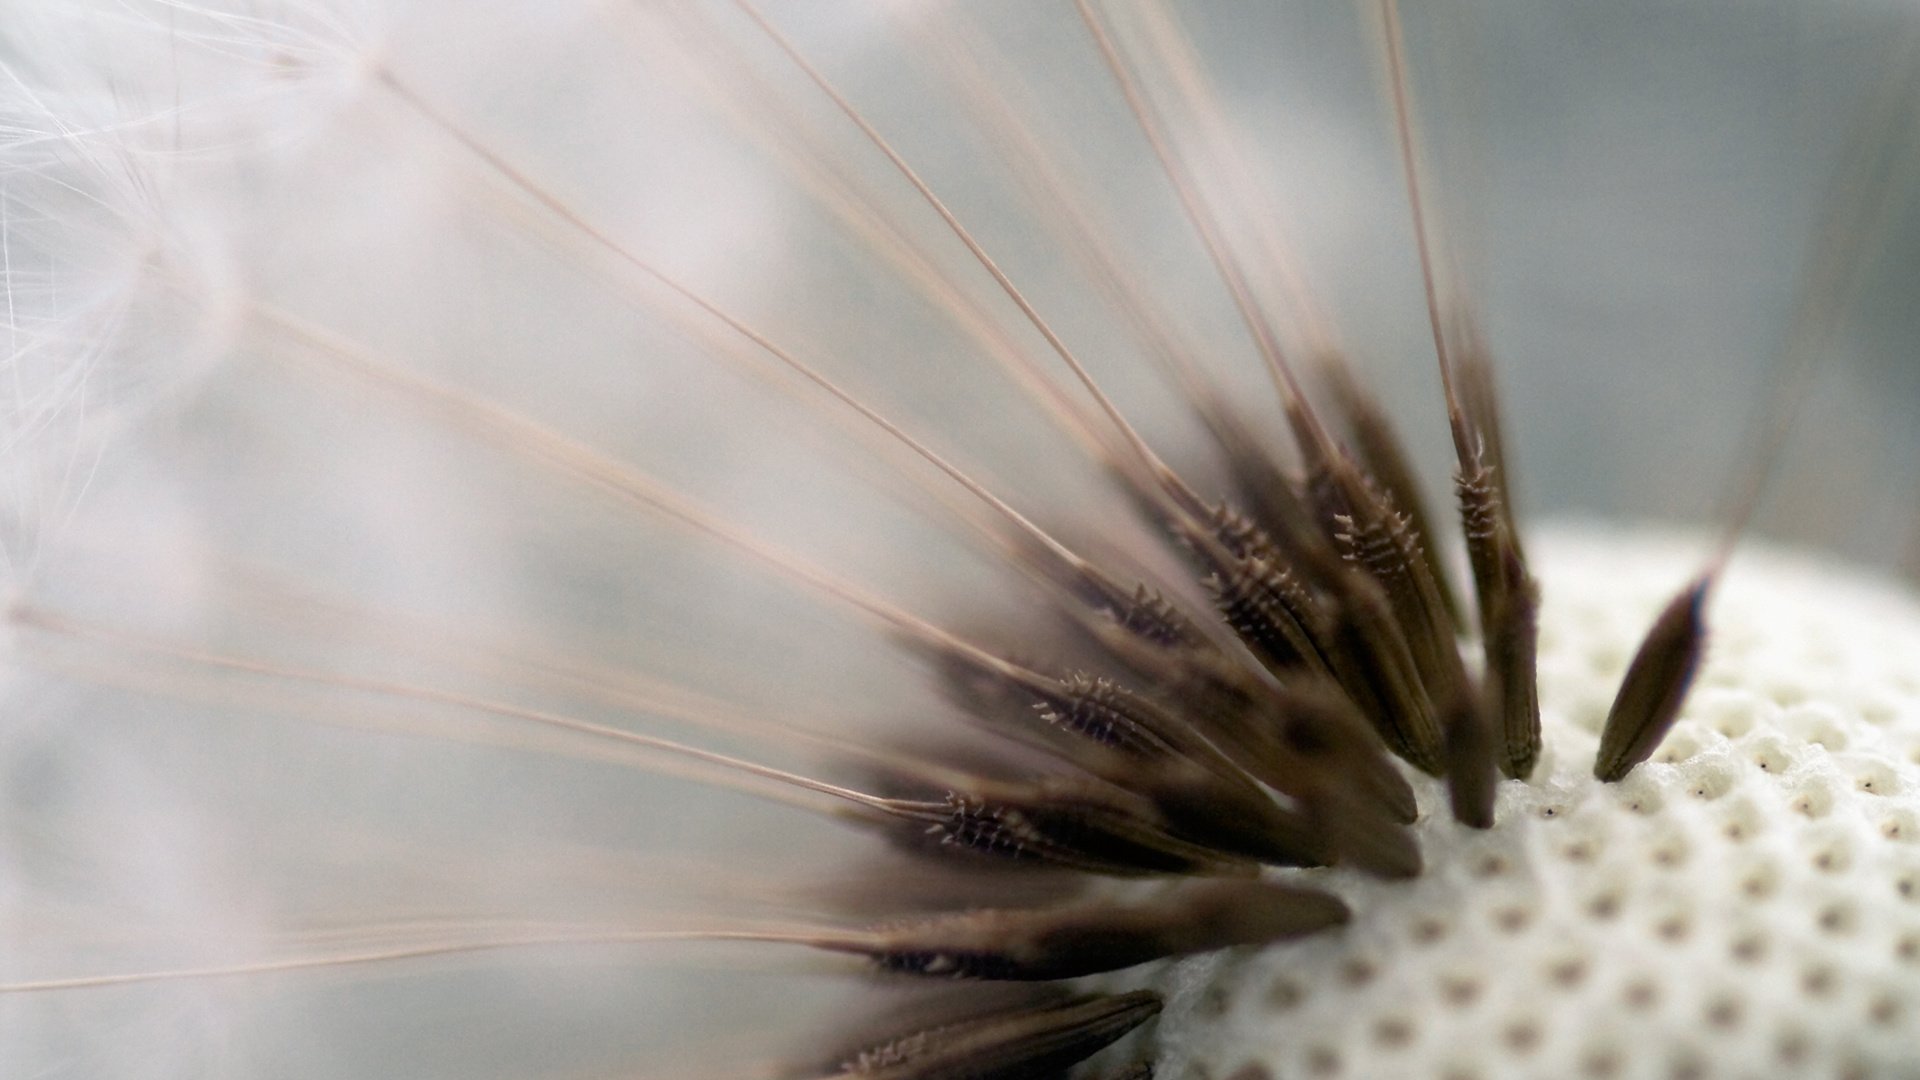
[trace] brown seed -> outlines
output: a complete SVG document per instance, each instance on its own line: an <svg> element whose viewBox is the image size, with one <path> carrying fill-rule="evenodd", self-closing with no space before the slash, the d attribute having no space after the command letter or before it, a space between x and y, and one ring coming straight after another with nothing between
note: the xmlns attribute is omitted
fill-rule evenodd
<svg viewBox="0 0 1920 1080"><path fill-rule="evenodd" d="M1495 548L1501 571L1495 588L1483 594L1486 614L1483 619L1484 653L1489 682L1499 705L1501 743L1500 766L1505 775L1523 780L1530 775L1540 753L1542 738L1538 697L1537 662L1539 593L1510 526L1499 533Z"/></svg>
<svg viewBox="0 0 1920 1080"><path fill-rule="evenodd" d="M1389 607L1383 589L1370 578L1350 574L1349 586L1334 613L1336 646L1328 656L1337 680L1371 720L1390 749L1416 767L1435 776L1442 772L1443 741L1432 701L1419 677L1409 645Z"/></svg>
<svg viewBox="0 0 1920 1080"><path fill-rule="evenodd" d="M1158 811L1144 798L1097 781L1050 778L1028 783L974 783L969 791L953 792L939 802L896 800L889 807L899 821L924 824L926 834L937 837L941 846L1000 857L1044 863L1088 872L1119 875L1251 873L1252 867L1247 861L1175 837Z"/></svg>
<svg viewBox="0 0 1920 1080"><path fill-rule="evenodd" d="M1450 617L1422 555L1424 542L1386 496L1379 492L1370 478L1358 475L1347 481L1349 512L1341 517L1337 541L1347 558L1367 572L1383 589L1394 619L1407 643L1420 684L1431 700L1447 700L1466 678Z"/></svg>
<svg viewBox="0 0 1920 1080"><path fill-rule="evenodd" d="M1140 991L1120 995L1079 997L963 1020L937 1027L912 1031L860 1051L824 1077L839 1080L1014 1080L1056 1075L1097 1052L1159 1013L1162 1001L1152 992Z"/></svg>
<svg viewBox="0 0 1920 1080"><path fill-rule="evenodd" d="M985 910L934 916L876 929L870 936L817 942L825 949L871 955L884 971L948 978L1025 981L1064 979L1117 970L1154 960L1241 945L1260 944L1302 936L1345 923L1349 915L1346 905L1327 893L1260 882L1209 882L1176 889L1146 903L1095 902L1032 910Z"/></svg>
<svg viewBox="0 0 1920 1080"><path fill-rule="evenodd" d="M1310 627L1316 617L1310 592L1288 571L1259 558L1244 558L1232 565L1220 568L1207 583L1217 609L1225 621L1269 670L1280 677L1307 667L1320 668L1324 662Z"/></svg>
<svg viewBox="0 0 1920 1080"><path fill-rule="evenodd" d="M1111 680L1075 672L1053 686L1042 689L1037 707L1045 722L1102 745L1131 754L1166 754L1176 752L1178 720Z"/></svg>
<svg viewBox="0 0 1920 1080"><path fill-rule="evenodd" d="M1320 371L1334 403L1353 436L1354 448L1369 475L1377 482L1392 504L1407 517L1412 535L1425 537L1436 536L1419 482L1402 443L1382 405L1355 376L1351 367L1339 356L1328 357ZM1464 610L1435 546L1428 543L1421 548L1427 571L1438 587L1440 600L1455 630L1465 630Z"/></svg>
<svg viewBox="0 0 1920 1080"><path fill-rule="evenodd" d="M1605 782L1616 782L1649 757L1675 721L1705 649L1704 606L1713 578L1701 577L1682 590L1660 614L1632 660L1603 729L1593 775Z"/></svg>
<svg viewBox="0 0 1920 1080"><path fill-rule="evenodd" d="M1412 823L1418 807L1411 787L1386 756L1384 744L1349 699L1331 681L1295 681L1283 688L1260 687L1221 737L1230 743L1234 758L1251 777L1303 802L1310 802L1329 787L1339 787L1374 804L1396 824Z"/></svg>
<svg viewBox="0 0 1920 1080"><path fill-rule="evenodd" d="M1310 816L1280 805L1268 794L1250 782L1233 783L1186 760L1173 760L1139 763L1133 770L1127 787L1148 798L1165 818L1170 829L1181 838L1235 855L1278 866L1326 866L1335 856L1336 846Z"/></svg>
<svg viewBox="0 0 1920 1080"><path fill-rule="evenodd" d="M1470 686L1462 686L1465 692L1449 705L1446 716L1446 766L1450 807L1455 819L1472 828L1485 829L1494 825L1493 809L1498 777L1494 738L1485 704Z"/></svg>

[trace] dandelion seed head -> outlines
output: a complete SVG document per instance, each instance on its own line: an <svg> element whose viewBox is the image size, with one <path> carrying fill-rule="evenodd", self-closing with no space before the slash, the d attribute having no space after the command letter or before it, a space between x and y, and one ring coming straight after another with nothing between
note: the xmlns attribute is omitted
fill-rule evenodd
<svg viewBox="0 0 1920 1080"><path fill-rule="evenodd" d="M1654 759L1618 785L1596 783L1588 763L1620 670L1649 617L1697 556L1677 537L1561 527L1536 543L1549 599L1542 612L1541 674L1547 752L1533 781L1503 787L1494 830L1478 833L1431 812L1419 828L1428 869L1416 882L1383 883L1348 874L1339 892L1355 908L1353 927L1339 935L1185 962L1164 975L1173 992L1159 1034L1166 1076L1279 1076L1732 1076L1829 1066L1893 1076L1911 1059L1902 1013L1914 1004L1914 959L1901 951L1919 927L1911 821L1920 808L1909 744L1917 710L1910 658L1920 646L1920 613L1909 594L1796 553L1760 547L1745 553L1729 579L1700 691Z"/></svg>
<svg viewBox="0 0 1920 1080"><path fill-rule="evenodd" d="M1086 855L1033 822L1176 807L1192 769L1061 809L1030 777L1095 786L1133 767L1044 750L1077 707L1099 732L1183 706L1186 687L1118 669L1033 563L1036 543L767 355L770 340L975 478L1062 547L1211 619L1212 583L1101 453L1119 443L977 261L776 41L727 3L429 4L87 5L60 0L0 27L0 223L7 241L10 487L0 793L0 975L1 1071L83 1076L332 1075L767 1075L772 1054L828 1071L1118 1006L1154 1051L1164 1077L1738 1074L1830 1064L1899 1069L1915 963L1916 615L1893 587L1799 556L1742 550L1713 612L1709 663L1676 729L1620 784L1590 774L1613 694L1653 611L1697 569L1703 542L1595 524L1528 535L1546 597L1539 675L1548 735L1537 773L1498 784L1490 831L1453 824L1444 787L1409 770L1422 804L1408 844L1267 877L1319 887L1317 936L1029 994L999 985L925 991L795 946L904 926L1031 928L1031 923L1065 890L965 858L971 847ZM1453 172L1452 238L1492 272L1463 277L1513 378L1521 507L1697 510L1721 478L1786 293L1811 165L1847 95L1822 83L1802 126L1777 111L1788 33L1719 34L1682 4L1643 3L1659 31L1556 7L1424 26L1414 65L1438 56L1492 72L1491 111L1435 109L1434 142L1492 127L1493 178ZM1071 6L768 3L772 23L922 172L1165 458L1212 496L1233 486L1138 323L1156 305L1198 368L1276 432L1271 388L1208 259ZM1245 254L1278 233L1328 295L1305 297L1265 259L1250 274L1289 348L1313 354L1337 326L1363 380L1415 428L1415 470L1436 487L1450 472L1393 141L1383 135L1366 20L1306 5L1183 6L1232 123L1185 125L1175 140ZM1898 458L1901 407L1845 380L1808 473L1867 444ZM861 784L924 815L880 841L805 801ZM1784 531L1846 530L1849 549L1886 547L1895 511L1866 471L1831 495L1877 502L1876 517L1810 514ZM1151 33L1154 5L1112 5L1120 47L1166 96L1183 59ZM1032 958L906 940L879 965L980 973ZM1015 671L1012 720L967 700L953 641L986 655L984 685ZM1233 876L1253 870L1182 833L1149 831L1149 854ZM1140 294L1095 279L1068 220L1085 208ZM767 941L639 942L625 935L771 924ZM1809 48L1815 73L1846 69L1868 15ZM1152 901L1196 883L1127 880L1088 887L1097 902ZM1026 349L1066 388L1064 410L1008 370ZM495 949L522 934L592 939Z"/></svg>

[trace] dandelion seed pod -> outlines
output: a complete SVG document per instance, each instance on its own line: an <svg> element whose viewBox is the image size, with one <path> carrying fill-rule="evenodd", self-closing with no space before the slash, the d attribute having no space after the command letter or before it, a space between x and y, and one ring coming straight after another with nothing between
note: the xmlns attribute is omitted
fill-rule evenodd
<svg viewBox="0 0 1920 1080"><path fill-rule="evenodd" d="M1913 13L1876 1L1421 2L698 0L605 4L15 0L0 19L0 448L0 574L0 1077L807 1077L882 1080L1905 1076L1920 1070L1920 630L1914 293L1920 80Z"/></svg>
<svg viewBox="0 0 1920 1080"><path fill-rule="evenodd" d="M1590 767L1623 665L1698 553L1697 541L1589 532L1540 534L1530 546L1550 587L1542 610L1541 695L1546 739L1536 781L1500 784L1493 829L1481 831L1447 820L1442 785L1422 780L1421 848L1428 869L1411 882L1352 878L1352 888L1328 887L1353 905L1352 931L1266 948L1253 957L1188 960L1164 975L1169 1007L1158 1028L1166 1074L1383 1076L1788 1075L1816 1067L1895 1077L1912 1069L1911 1008L1916 908L1909 821L1915 812L1911 692L1898 688L1920 635L1920 609L1910 593L1785 551L1749 550L1731 572L1715 618L1722 629L1681 718L1652 757L1617 784L1595 780ZM1635 570L1612 561L1630 550Z"/></svg>

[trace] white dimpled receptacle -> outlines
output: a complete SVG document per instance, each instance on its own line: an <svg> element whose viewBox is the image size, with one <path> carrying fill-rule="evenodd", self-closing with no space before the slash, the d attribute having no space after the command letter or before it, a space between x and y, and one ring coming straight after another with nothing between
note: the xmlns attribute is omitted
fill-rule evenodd
<svg viewBox="0 0 1920 1080"><path fill-rule="evenodd" d="M1450 820L1439 784L1420 781L1425 874L1411 882L1380 882L1343 870L1312 873L1351 903L1355 917L1344 931L1277 947L1209 956L1169 967L1163 978L1171 1001L1158 1033L1162 1077L1222 1080L1347 1077L1470 1080L1523 1077L1660 1078L1920 1076L1920 604L1899 585L1758 545L1742 550L1711 603L1709 654L1679 721L1650 761L1616 785L1593 780L1590 763L1620 675L1656 611L1699 566L1700 541L1566 528L1540 537L1531 551L1542 586L1540 680L1546 750L1532 779L1501 784L1496 828L1475 832Z"/></svg>

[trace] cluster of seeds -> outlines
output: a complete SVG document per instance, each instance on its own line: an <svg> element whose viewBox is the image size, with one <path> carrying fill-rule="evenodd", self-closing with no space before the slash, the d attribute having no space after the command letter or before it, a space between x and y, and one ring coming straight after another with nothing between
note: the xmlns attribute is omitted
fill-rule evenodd
<svg viewBox="0 0 1920 1080"><path fill-rule="evenodd" d="M1249 283L1091 7L1079 10L1268 361L1293 440L1292 461L1274 455L1253 422L1217 394L1193 403L1218 442L1230 488L1222 502L1203 497L1150 449L930 188L773 26L744 2L743 9L889 158L1025 313L1102 408L1108 470L1214 601L1211 615L1186 611L1169 597L1084 559L776 346L763 347L960 481L990 506L1025 570L1055 599L1059 628L1049 651L1083 658L1075 670L1039 670L828 581L822 588L887 625L945 675L952 696L983 726L1054 760L1045 774L925 786L927 777L893 776L888 794L831 789L872 826L931 857L1000 860L1088 878L1157 878L1166 884L1144 899L1076 900L1051 908L973 910L809 940L820 947L868 954L885 973L982 980L1056 980L1107 972L1161 958L1298 938L1346 924L1351 909L1332 893L1262 878L1263 868L1337 866L1396 881L1422 872L1416 790L1393 759L1442 782L1453 819L1474 830L1493 826L1501 774L1522 781L1534 772L1543 746L1536 686L1537 590L1511 516L1491 365L1470 321L1429 296L1457 463L1455 472L1481 663L1470 667L1460 647L1469 605L1456 594L1402 446L1380 408L1334 353L1313 358L1333 413L1323 414L1248 292ZM885 1038L843 1059L845 1076L990 1078L1046 1075L1117 1038L1154 1011L1129 997L1042 1003L940 1023ZM1716 565L1669 602L1636 653L1602 728L1592 774L1618 782L1655 751L1679 711L1704 647L1703 610ZM1386 51L1422 262L1429 258L1395 11L1383 2ZM1411 1040L1403 1025L1383 1019L1388 1044Z"/></svg>

